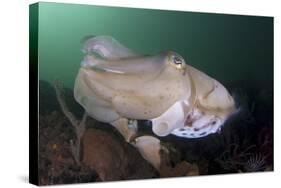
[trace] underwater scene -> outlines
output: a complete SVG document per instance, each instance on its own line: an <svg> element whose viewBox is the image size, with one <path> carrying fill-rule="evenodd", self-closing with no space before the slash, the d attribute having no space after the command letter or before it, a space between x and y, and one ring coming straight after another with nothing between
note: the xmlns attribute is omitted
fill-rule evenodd
<svg viewBox="0 0 281 188"><path fill-rule="evenodd" d="M38 2L38 43L39 115L39 185L95 182L192 176L273 171L273 17L266 17L218 14L99 6Z"/></svg>

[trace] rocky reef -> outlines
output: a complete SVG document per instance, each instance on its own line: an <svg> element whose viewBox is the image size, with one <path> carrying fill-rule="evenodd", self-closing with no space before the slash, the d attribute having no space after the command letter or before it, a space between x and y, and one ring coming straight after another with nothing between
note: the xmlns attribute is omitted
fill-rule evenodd
<svg viewBox="0 0 281 188"><path fill-rule="evenodd" d="M84 117L84 110L73 99L73 90L60 86L63 101L69 112L73 117L73 121L67 116L58 99L54 85L40 79L39 98L40 105L39 114L39 177L40 185L75 183L140 179L216 174L250 172L273 171L273 91L244 87L242 83L234 83L228 86L236 95L240 111L227 121L220 133L213 134L199 139L191 139L181 138L171 135L159 138L163 147L160 152L161 160L160 168L156 169L142 157L136 148L126 142L119 132L109 125L97 121L89 117ZM139 135L153 135L149 121L139 121Z"/></svg>

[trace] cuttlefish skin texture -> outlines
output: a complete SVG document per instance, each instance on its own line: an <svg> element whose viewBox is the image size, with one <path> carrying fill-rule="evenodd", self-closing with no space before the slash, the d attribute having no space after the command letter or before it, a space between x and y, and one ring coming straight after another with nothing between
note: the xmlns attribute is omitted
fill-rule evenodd
<svg viewBox="0 0 281 188"><path fill-rule="evenodd" d="M235 110L235 105L233 99L224 86L214 79L186 64L183 58L178 54L174 52L165 52L150 56L137 53L125 47L111 37L104 36L100 36L89 39L84 43L83 50L85 56L76 78L74 90L74 96L77 102L81 104L90 116L99 121L113 124L121 119L152 120L152 131L159 136L165 136L169 134L173 134L177 136L189 138L198 138L218 131L225 121Z"/></svg>

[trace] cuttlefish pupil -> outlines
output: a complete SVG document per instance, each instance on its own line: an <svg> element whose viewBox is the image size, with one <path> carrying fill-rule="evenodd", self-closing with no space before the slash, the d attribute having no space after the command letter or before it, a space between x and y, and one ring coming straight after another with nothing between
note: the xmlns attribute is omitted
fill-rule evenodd
<svg viewBox="0 0 281 188"><path fill-rule="evenodd" d="M177 67L175 68L184 70L186 68L185 64L186 65L184 60L183 57L182 57L178 54L174 52L169 52L168 56L172 66Z"/></svg>
<svg viewBox="0 0 281 188"><path fill-rule="evenodd" d="M178 57L174 57L174 63L177 64L182 64L181 58L180 60Z"/></svg>

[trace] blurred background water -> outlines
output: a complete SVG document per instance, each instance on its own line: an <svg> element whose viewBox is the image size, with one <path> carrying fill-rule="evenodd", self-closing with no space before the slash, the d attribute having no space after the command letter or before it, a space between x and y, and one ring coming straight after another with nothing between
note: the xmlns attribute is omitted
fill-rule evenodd
<svg viewBox="0 0 281 188"><path fill-rule="evenodd" d="M81 42L84 37L91 35L110 35L126 46L133 49L138 52L146 54L155 54L162 51L171 50L175 51L180 54L185 58L187 63L204 72L223 83L227 83L242 82L246 85L268 89L272 89L273 85L273 18L267 17L214 14L174 11L170 11L99 6L50 3L39 3L39 76L40 80L45 80L52 83L55 78L61 80L67 87L72 88L83 56L81 49Z"/></svg>

